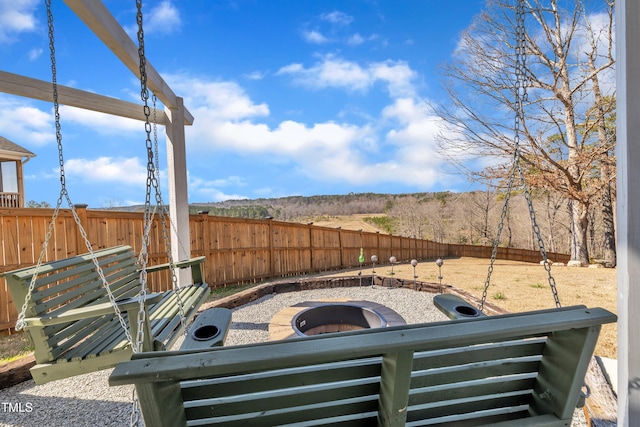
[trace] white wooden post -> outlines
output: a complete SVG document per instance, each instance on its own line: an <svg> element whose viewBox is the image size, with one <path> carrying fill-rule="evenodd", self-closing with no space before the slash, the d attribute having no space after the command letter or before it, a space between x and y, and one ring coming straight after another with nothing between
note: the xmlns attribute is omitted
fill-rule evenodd
<svg viewBox="0 0 640 427"><path fill-rule="evenodd" d="M184 107L182 98L176 97L176 108L165 107L165 112L167 116L166 123L167 149L169 200L169 214L175 228L171 227L171 248L173 261L187 260L190 256L190 237L186 158L184 120ZM182 285L190 283L191 277L190 272L185 270L176 270L178 277L178 283Z"/></svg>
<svg viewBox="0 0 640 427"><path fill-rule="evenodd" d="M640 425L640 248L640 157L640 24L640 3L636 0L618 0L616 6L617 110L617 201L618 305L618 426L631 427Z"/></svg>

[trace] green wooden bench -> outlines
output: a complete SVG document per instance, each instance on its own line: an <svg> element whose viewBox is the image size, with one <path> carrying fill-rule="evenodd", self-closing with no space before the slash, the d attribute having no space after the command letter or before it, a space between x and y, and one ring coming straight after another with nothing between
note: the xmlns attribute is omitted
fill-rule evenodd
<svg viewBox="0 0 640 427"><path fill-rule="evenodd" d="M130 359L133 352L90 255L85 254L41 265L34 290L26 312L26 333L34 345L36 364L30 371L36 383L40 384L59 379L112 367L119 362ZM163 350L171 347L184 331L179 310L181 300L186 324L190 321L209 293L208 285L203 282L201 266L204 256L175 264L177 268L191 267L193 284L163 293L149 294L146 303L146 317L143 347L145 351ZM137 321L129 325L128 319L137 319L140 306L137 297L140 284L137 256L129 246L119 246L94 252L127 323L131 330L131 336L136 337ZM35 266L3 273L16 306L20 310L28 291ZM148 273L169 269L168 263L147 268Z"/></svg>
<svg viewBox="0 0 640 427"><path fill-rule="evenodd" d="M197 351L178 351L135 354L130 361L118 364L108 380L111 386L135 384L145 424L155 426L193 426L354 425L407 426L442 425L471 426L497 423L504 426L569 426L575 409L579 402L584 378L602 324L616 322L616 316L602 308L576 307L434 323L337 333L250 345L221 347Z"/></svg>

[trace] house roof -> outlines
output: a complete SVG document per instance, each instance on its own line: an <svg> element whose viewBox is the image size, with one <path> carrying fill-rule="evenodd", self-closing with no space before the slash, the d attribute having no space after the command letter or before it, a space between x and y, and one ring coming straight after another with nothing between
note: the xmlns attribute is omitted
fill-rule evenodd
<svg viewBox="0 0 640 427"><path fill-rule="evenodd" d="M0 137L0 158L20 159L24 157L31 158L36 156L36 154L1 136Z"/></svg>

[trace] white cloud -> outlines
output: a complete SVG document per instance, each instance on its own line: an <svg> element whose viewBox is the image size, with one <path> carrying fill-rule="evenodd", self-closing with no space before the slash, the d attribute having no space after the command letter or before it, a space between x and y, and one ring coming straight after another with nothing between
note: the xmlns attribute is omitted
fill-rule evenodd
<svg viewBox="0 0 640 427"><path fill-rule="evenodd" d="M345 182L353 185L382 182L398 182L411 185L429 185L436 182L439 175L440 161L433 154L436 128L433 119L420 117L416 109L412 109L408 117L402 117L403 122L383 136L387 150L385 155L378 145L376 131L371 125L357 126L346 123L325 122L312 125L291 121L283 121L274 129L262 123L252 123L248 121L212 123L207 121L204 126L194 126L187 139L198 141L199 150L216 151L236 151L244 155L264 155L265 161L276 162L284 158L293 163L297 172L314 180L329 182ZM387 118L398 120L398 116L392 116L389 110ZM402 105L396 108L396 114L402 114Z"/></svg>
<svg viewBox="0 0 640 427"><path fill-rule="evenodd" d="M266 74L265 72L256 71L252 71L254 72L248 73L243 75L244 77L250 80L261 80L265 78Z"/></svg>
<svg viewBox="0 0 640 427"><path fill-rule="evenodd" d="M365 39L358 33L351 35L347 40L347 44L354 46L362 44L365 42Z"/></svg>
<svg viewBox="0 0 640 427"><path fill-rule="evenodd" d="M427 187L445 178L450 185L453 178L462 181L464 177L456 178L445 171L443 167L444 163L443 156L438 155L438 135L442 132L453 132L444 128L442 121L429 109L426 103L422 103L410 98L399 98L391 105L383 108L382 117L393 124L386 134L385 142L395 147L396 159L402 165L403 173L413 182L421 182ZM394 122L398 126L393 126Z"/></svg>
<svg viewBox="0 0 640 427"><path fill-rule="evenodd" d="M242 182L241 178L232 176L225 179L207 180L196 177L191 174L188 174L188 182L189 190L192 199L194 196L201 197L207 201L219 201L232 200L247 199L247 197L239 194L228 194L220 190L219 187L225 187L237 182Z"/></svg>
<svg viewBox="0 0 640 427"><path fill-rule="evenodd" d="M86 181L95 182L101 182L125 184L139 184L144 185L147 176L146 165L143 165L137 157L127 158L100 157L94 160L78 158L70 159L65 162L65 172L69 176Z"/></svg>
<svg viewBox="0 0 640 427"><path fill-rule="evenodd" d="M178 9L168 0L164 0L156 7L151 9L147 18L147 21L144 25L145 32L169 34L180 30L181 24L181 18Z"/></svg>
<svg viewBox="0 0 640 427"><path fill-rule="evenodd" d="M389 120L395 120L403 125L407 125L428 117L429 113L426 105L422 107L418 106L413 98L399 98L391 105L384 108L382 112L382 117Z"/></svg>
<svg viewBox="0 0 640 427"><path fill-rule="evenodd" d="M165 74L165 78L176 92L185 94L185 104L196 118L196 123L206 120L240 120L253 117L269 116L269 108L265 103L255 104L249 97L241 86L234 82L209 81L189 76L184 76Z"/></svg>
<svg viewBox="0 0 640 427"><path fill-rule="evenodd" d="M179 10L172 4L170 0L163 0L159 5L153 8L144 16L143 24L144 34L171 34L180 31L182 25L182 21ZM137 40L138 27L137 23L132 25L122 25L128 35L135 41Z"/></svg>
<svg viewBox="0 0 640 427"><path fill-rule="evenodd" d="M242 177L238 176L230 176L226 178L221 178L209 181L212 185L219 187L223 187L235 185L236 186L242 186L247 185L245 181Z"/></svg>
<svg viewBox="0 0 640 427"><path fill-rule="evenodd" d="M346 44L350 45L351 46L358 46L366 42L371 42L377 40L380 36L376 34L371 34L370 36L366 37L365 37L358 33L356 33L351 35L346 38Z"/></svg>
<svg viewBox="0 0 640 427"><path fill-rule="evenodd" d="M34 104L21 98L15 98L8 96L0 95L0 128L3 136L19 145L27 147L32 146L42 146L48 144L55 144L55 130L53 124L53 119L51 115L33 106Z"/></svg>
<svg viewBox="0 0 640 427"><path fill-rule="evenodd" d="M197 133L202 132L196 139L200 141L209 141L208 144L222 148L238 150L244 154L255 153L261 153L294 158L299 161L307 159L312 162L323 156L330 156L337 153L348 154L351 146L357 141L370 138L370 130L352 125L328 122L309 125L289 120L280 123L277 127L273 128L261 123L252 123L248 121L211 123L204 127L193 130Z"/></svg>
<svg viewBox="0 0 640 427"><path fill-rule="evenodd" d="M364 36L357 32L352 34L350 33L349 25L354 19L353 17L337 10L332 12L322 14L312 23L305 23L304 28L301 32L303 39L307 42L313 44L345 44L351 46L358 46L366 42L377 40L379 37L376 33L369 36Z"/></svg>
<svg viewBox="0 0 640 427"><path fill-rule="evenodd" d="M313 30L309 31L304 31L302 32L303 38L306 42L314 44L324 44L329 42L330 40L325 36L323 34L316 30Z"/></svg>
<svg viewBox="0 0 640 427"><path fill-rule="evenodd" d="M304 73L305 71L304 67L302 64L298 63L293 63L288 65L281 68L280 69L277 73L278 74L289 74Z"/></svg>
<svg viewBox="0 0 640 427"><path fill-rule="evenodd" d="M357 63L344 60L333 55L327 55L318 63L309 68L305 68L300 64L294 64L281 68L277 74L289 74L293 76L295 83L312 88L320 89L330 87L339 87L351 90L357 90L364 91L369 88L372 83L371 77L367 70L363 68Z"/></svg>
<svg viewBox="0 0 640 427"><path fill-rule="evenodd" d="M382 62L370 63L363 67L357 63L345 60L331 54L322 57L321 61L306 69L302 64L291 64L281 68L277 74L282 75L292 75L294 83L314 89L321 89L329 87L343 88L349 91L360 91L365 92L378 81L386 83L391 97L408 96L414 95L415 90L413 84L416 74L405 61L395 61L389 60Z"/></svg>
<svg viewBox="0 0 640 427"><path fill-rule="evenodd" d="M322 14L320 17L322 20L327 21L333 24L338 25L349 25L353 21L353 17L343 12L337 11L333 11L333 12Z"/></svg>
<svg viewBox="0 0 640 427"><path fill-rule="evenodd" d="M0 43L10 43L14 41L16 35L20 33L34 31L37 26L37 21L34 14L37 7L40 3L36 0L24 0L18 1L4 0L0 0Z"/></svg>
<svg viewBox="0 0 640 427"><path fill-rule="evenodd" d="M377 63L370 65L370 73L373 79L382 81L387 83L389 94L392 98L410 96L415 96L415 91L413 81L416 76L416 72L411 69L405 61L387 61L383 63Z"/></svg>
<svg viewBox="0 0 640 427"><path fill-rule="evenodd" d="M42 55L43 51L43 49L39 48L33 48L35 49L31 49L28 53L28 59L31 61L33 61L37 59Z"/></svg>
<svg viewBox="0 0 640 427"><path fill-rule="evenodd" d="M434 153L437 121L415 97L407 96L396 99L376 116L371 116L361 125L344 122L328 121L316 123L307 123L291 120L284 120L274 125L268 124L269 107L265 104L256 104L238 84L231 82L213 82L186 77L171 76L171 85L178 92L192 94L184 102L196 118L193 126L186 128L188 148L192 155L202 156L209 152L224 156L225 152L233 152L240 156L259 157L266 163L285 163L296 173L315 181L340 182L355 185L368 185L391 182L428 188L443 177L441 170L442 162ZM402 84L414 77L408 68L400 66L401 72L393 73L395 63L387 62L364 67L351 63L355 75L361 73L368 86L377 81L385 81L393 92L413 92ZM240 175L222 179L204 179L190 177L190 193L213 200L245 197L225 191L224 187L234 187L247 185ZM290 64L288 70L305 70L300 64ZM349 81L356 84L352 76L346 76L342 82ZM226 109L234 105L242 107Z"/></svg>

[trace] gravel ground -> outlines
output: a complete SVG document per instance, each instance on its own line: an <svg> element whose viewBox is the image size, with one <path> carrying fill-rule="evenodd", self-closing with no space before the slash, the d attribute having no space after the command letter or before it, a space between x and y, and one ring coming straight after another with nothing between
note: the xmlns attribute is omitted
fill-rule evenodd
<svg viewBox="0 0 640 427"><path fill-rule="evenodd" d="M124 426L129 425L133 387L108 387L108 379L111 369L36 386L31 380L0 392L0 426L40 427L45 426ZM433 305L432 294L396 288L368 287L364 288L348 288L326 289L269 295L255 302L235 309L233 315L233 323L225 343L230 345L264 341L268 340L268 324L275 314L284 308L301 302L333 298L365 300L385 305L399 313L408 324L447 320ZM577 411L572 426L587 426L581 411Z"/></svg>

